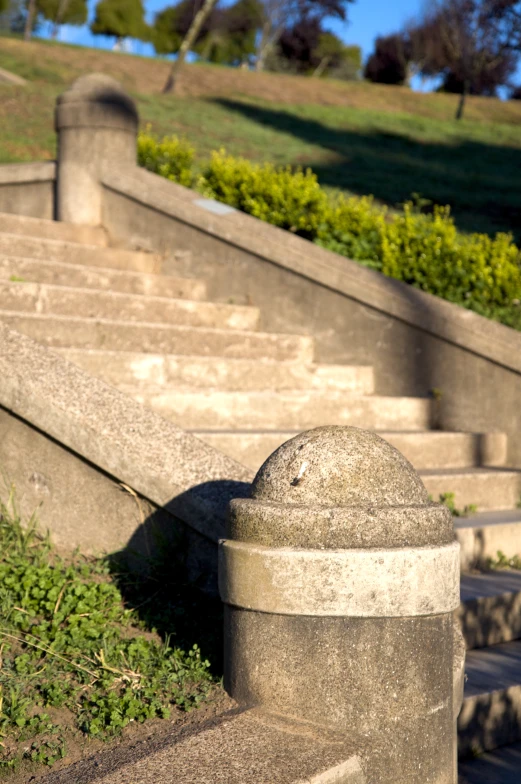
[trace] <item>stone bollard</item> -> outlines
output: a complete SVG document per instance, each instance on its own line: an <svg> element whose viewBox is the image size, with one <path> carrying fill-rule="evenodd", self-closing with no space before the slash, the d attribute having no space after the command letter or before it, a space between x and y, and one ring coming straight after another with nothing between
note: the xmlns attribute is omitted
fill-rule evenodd
<svg viewBox="0 0 521 784"><path fill-rule="evenodd" d="M55 126L58 136L57 200L56 216L58 220L79 224L100 225L102 221L102 173L113 164L123 167L136 165L136 140L138 124L138 115L134 101L126 94L119 83L110 77L96 73L78 78L67 91L58 97L55 116Z"/></svg>
<svg viewBox="0 0 521 784"><path fill-rule="evenodd" d="M252 706L342 731L357 744L369 784L453 784L456 780L454 721L457 709L453 679L462 669L453 666L453 611L459 604L459 546L454 540L452 515L445 507L432 503L416 471L397 450L374 433L350 427L324 427L308 431L285 443L264 463L253 482L251 498L231 501L226 539L220 543L220 589L225 608L225 688L241 705Z"/></svg>

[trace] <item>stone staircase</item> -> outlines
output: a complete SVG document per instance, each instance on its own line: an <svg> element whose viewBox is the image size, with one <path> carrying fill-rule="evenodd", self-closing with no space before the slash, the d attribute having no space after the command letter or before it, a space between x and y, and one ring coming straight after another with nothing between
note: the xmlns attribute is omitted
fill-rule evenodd
<svg viewBox="0 0 521 784"><path fill-rule="evenodd" d="M0 214L0 320L45 345L255 470L278 445L302 430L326 424L348 424L375 430L404 453L420 472L428 490L436 500L441 493L454 492L457 507L475 504L479 511L471 518L455 518L460 541L470 543L481 558L502 549L509 555L521 552L521 472L505 468L506 438L503 434L443 432L432 429L434 402L427 398L389 397L376 393L372 367L323 365L313 363L313 337L259 332L259 310L254 307L207 301L204 281L162 275L160 255L110 246L102 229ZM459 723L461 751L465 756L521 740L521 572L505 571L486 573L463 573L461 619L468 650L466 696ZM467 565L473 567L475 559L467 546Z"/></svg>

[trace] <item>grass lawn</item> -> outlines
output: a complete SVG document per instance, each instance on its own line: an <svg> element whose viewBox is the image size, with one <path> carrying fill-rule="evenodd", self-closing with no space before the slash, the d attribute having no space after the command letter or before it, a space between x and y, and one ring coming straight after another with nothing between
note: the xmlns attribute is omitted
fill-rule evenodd
<svg viewBox="0 0 521 784"><path fill-rule="evenodd" d="M197 619L204 619L206 650L213 611L198 604L195 588L185 590L171 558L169 574L138 578L105 559L84 558L79 554L63 559L33 524L23 528L11 501L0 508L0 777L19 784L43 766L66 765L99 749L104 743L117 741L122 736L138 739L152 725L155 733L182 720L182 714L201 703L219 702L222 694L209 670L210 665L192 639L201 627Z"/></svg>
<svg viewBox="0 0 521 784"><path fill-rule="evenodd" d="M379 201L395 207L415 193L434 203L450 204L460 229L492 233L498 230L511 231L521 239L521 193L518 185L521 173L521 102L501 102L494 99L470 98L466 119L458 123L452 119L457 97L445 95L419 95L402 88L267 74L255 74L211 66L187 66L178 97L160 95L160 88L169 66L163 61L38 41L27 45L11 37L0 40L0 65L32 80L27 89L0 84L0 162L51 158L56 154L52 120L55 97L79 74L101 69L121 80L137 99L143 123L150 123L158 134L179 134L189 139L203 156L220 147L253 160L312 167L323 185L352 194L373 194Z"/></svg>

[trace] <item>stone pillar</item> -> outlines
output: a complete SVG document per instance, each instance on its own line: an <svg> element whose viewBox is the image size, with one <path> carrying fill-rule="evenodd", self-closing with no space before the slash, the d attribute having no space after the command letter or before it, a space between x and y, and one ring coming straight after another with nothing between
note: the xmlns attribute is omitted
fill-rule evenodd
<svg viewBox="0 0 521 784"><path fill-rule="evenodd" d="M117 81L102 74L92 74L78 78L67 91L58 97L55 116L55 126L58 136L57 200L57 220L79 224L100 225L102 220L102 194L101 177L109 166L130 167L136 166L136 140L138 124L138 115L134 101L128 96Z"/></svg>
<svg viewBox="0 0 521 784"><path fill-rule="evenodd" d="M455 778L453 612L459 603L459 545L455 542L451 515L445 507L430 502L420 478L408 461L393 447L374 433L350 427L325 427L303 433L280 447L261 467L252 485L251 498L231 502L226 540L220 543L220 592L225 605L225 687L237 702L333 728L349 735L360 751L370 784L453 784Z"/></svg>

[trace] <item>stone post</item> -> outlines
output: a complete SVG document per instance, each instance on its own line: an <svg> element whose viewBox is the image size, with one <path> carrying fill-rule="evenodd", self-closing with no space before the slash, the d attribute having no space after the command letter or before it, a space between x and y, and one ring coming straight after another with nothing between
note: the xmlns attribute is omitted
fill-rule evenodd
<svg viewBox="0 0 521 784"><path fill-rule="evenodd" d="M251 498L231 501L226 541L220 543L220 589L225 608L225 688L241 705L253 706L348 733L359 749L368 783L375 784L454 784L456 775L454 722L457 709L453 680L462 667L454 667L453 611L459 605L459 547L454 538L452 517L445 507L432 503L416 471L397 450L374 433L350 427L325 427L303 433L284 444L264 463L253 482Z"/></svg>
<svg viewBox="0 0 521 784"><path fill-rule="evenodd" d="M57 199L56 216L58 220L79 224L100 225L102 221L102 174L109 166L132 167L136 165L136 139L138 124L138 115L134 101L128 96L117 81L102 74L92 74L78 78L67 91L58 97L55 116L55 126L58 136Z"/></svg>

